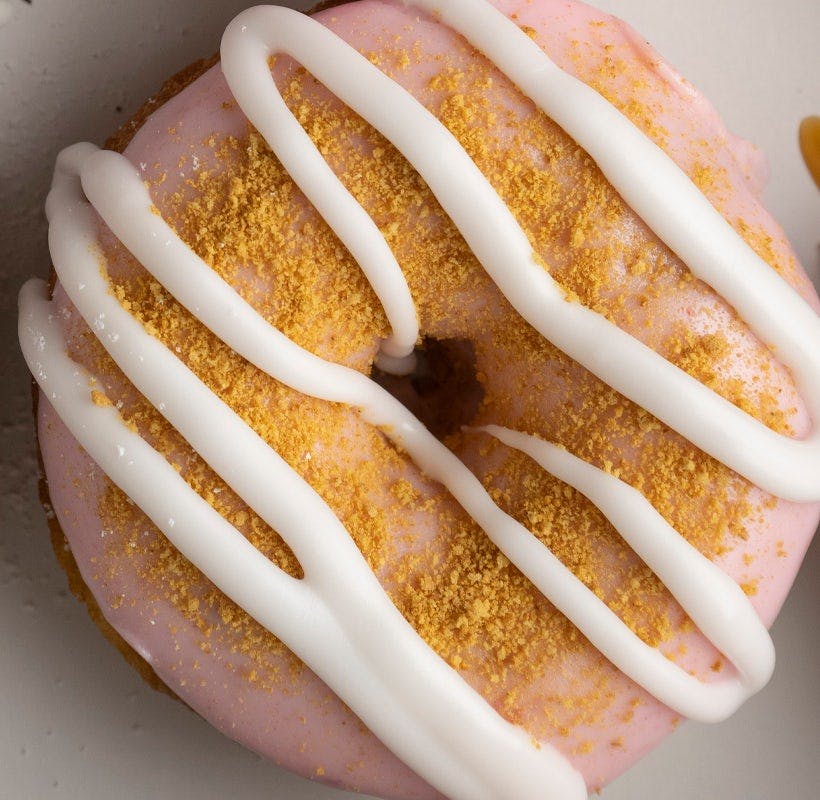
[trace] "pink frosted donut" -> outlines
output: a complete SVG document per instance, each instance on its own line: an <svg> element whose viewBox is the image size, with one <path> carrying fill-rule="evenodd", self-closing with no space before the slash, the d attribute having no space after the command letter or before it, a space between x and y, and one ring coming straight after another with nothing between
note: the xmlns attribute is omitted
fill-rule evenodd
<svg viewBox="0 0 820 800"><path fill-rule="evenodd" d="M766 684L774 664L768 633L819 520L820 446L811 423L820 411L820 303L780 230L759 202L766 169L757 150L727 133L709 104L625 24L573 0L362 0L304 15L268 7L246 11L225 31L221 62L180 75L103 150L79 144L61 154L47 206L56 284L28 283L21 294L20 342L39 387L38 436L64 566L98 622L138 668L232 738L302 776L388 798L575 800L611 781L688 717L718 722Z"/></svg>

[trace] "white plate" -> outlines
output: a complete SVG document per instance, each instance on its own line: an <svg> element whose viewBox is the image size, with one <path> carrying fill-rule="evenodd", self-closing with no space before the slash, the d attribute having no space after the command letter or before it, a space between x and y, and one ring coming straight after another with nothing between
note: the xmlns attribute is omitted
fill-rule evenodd
<svg viewBox="0 0 820 800"><path fill-rule="evenodd" d="M171 74L199 56L215 51L224 25L248 0L33 0L1 0L12 12L0 35L0 256L3 400L0 411L3 498L0 519L0 799L31 800L48 797L133 800L199 797L286 800L342 800L350 797L285 774L222 737L183 706L148 689L100 635L68 591L49 547L46 525L37 502L27 375L17 351L13 309L17 286L30 274L46 275L48 264L41 208L56 151L80 138L100 142ZM770 204L806 265L816 271L820 221L820 196L807 177L795 146L798 119L820 111L820 4L814 0L780 0L775 14L771 0L688 0L599 0L598 5L629 20L714 102L734 131L760 144L771 160ZM820 634L817 582L820 554L815 546L774 632L780 660L773 683L730 721L714 728L689 724L602 795L605 800L770 800L813 798L820 776L818 759Z"/></svg>

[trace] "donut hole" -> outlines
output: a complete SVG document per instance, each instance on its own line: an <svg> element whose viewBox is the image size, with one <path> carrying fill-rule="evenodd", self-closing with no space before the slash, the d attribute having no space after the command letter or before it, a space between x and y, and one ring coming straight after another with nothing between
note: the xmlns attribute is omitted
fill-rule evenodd
<svg viewBox="0 0 820 800"><path fill-rule="evenodd" d="M477 377L475 348L471 341L464 339L436 339L428 336L415 349L417 363L414 372L404 376L391 375L374 366L370 377L397 399L421 421L436 438L442 440L473 420L484 397L484 390Z"/></svg>

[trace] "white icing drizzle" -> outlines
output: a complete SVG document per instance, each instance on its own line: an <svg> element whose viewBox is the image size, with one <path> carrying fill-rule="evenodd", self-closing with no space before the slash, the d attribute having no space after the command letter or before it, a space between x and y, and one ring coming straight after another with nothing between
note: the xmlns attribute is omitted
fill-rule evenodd
<svg viewBox="0 0 820 800"><path fill-rule="evenodd" d="M290 112L280 94L276 92L266 97L270 113L277 123L267 130L266 139L289 174L315 208L346 246L365 274L382 304L393 331L392 336L382 343L382 352L387 358L382 361L382 366L399 374L412 371L415 364L412 358L403 366L398 360L411 355L418 338L418 325L414 303L401 268L373 220L344 186L323 158L310 157L315 148L309 136ZM249 42L247 54L255 61L260 57L259 42ZM237 98L241 108L242 99Z"/></svg>
<svg viewBox="0 0 820 800"><path fill-rule="evenodd" d="M713 644L736 666L740 678L704 685L646 645L522 526L498 508L469 470L392 397L360 373L315 357L278 332L188 248L151 208L150 196L129 161L118 155L79 144L60 155L47 205L50 247L60 281L77 309L127 376L238 494L286 540L306 571L304 582L285 576L185 484L159 453L126 428L113 409L93 405L87 376L70 360L43 283L28 283L21 293L20 339L27 361L39 384L77 440L195 566L310 665L396 754L438 789L456 800L572 800L586 796L581 778L551 746L536 750L524 732L507 723L431 651L396 611L328 506L266 443L118 304L100 272L96 254L97 213L134 256L186 307L238 353L272 376L305 394L358 407L367 421L381 425L429 476L441 482L514 564L620 669L680 714L703 720L721 720L769 679L775 658L768 634L737 585L681 538L638 492L608 474L541 440L492 425L483 430L532 456L546 469L590 498L666 585ZM395 144L426 181L486 269L519 313L562 350L712 455L768 490L794 500L820 497L819 426L802 442L772 432L594 313L566 300L561 290L535 261L524 231L455 139L417 101L321 24L286 9L261 6L243 13L228 27L223 40L222 67L234 96L295 180L361 265L385 309L393 334L383 343L380 363L395 372L409 371L419 326L404 276L373 221L336 178L282 100L268 69L268 56L287 52ZM663 240L743 315L794 372L815 420L820 419L820 349L812 350L820 325L810 308L743 243L668 158L592 90L561 72L527 36L484 0L413 0L412 4L437 13L484 52L596 159L615 186Z"/></svg>
<svg viewBox="0 0 820 800"><path fill-rule="evenodd" d="M579 491L601 511L634 551L661 580L700 630L737 668L741 678L705 684L672 663L656 649L649 647L636 637L617 637L612 623L602 625L595 646L614 663L624 662L636 664L639 675L630 676L660 700L666 695L686 698L702 721L719 721L731 715L741 703L768 683L774 669L775 655L771 638L745 594L731 578L677 533L639 491L613 476L587 463L559 447L535 437L494 425L477 428L509 446L526 453L551 474ZM632 652L648 650L646 655Z"/></svg>
<svg viewBox="0 0 820 800"><path fill-rule="evenodd" d="M392 604L341 523L315 491L197 377L118 303L100 269L96 245L97 218L70 169L95 149L89 144L69 149L59 165L49 206L49 244L61 284L84 319L136 388L155 405L211 467L288 543L305 571L304 583L282 574L180 479L172 480L173 469L138 436L130 432L112 409L93 404L89 378L66 356L65 345L43 281L30 281L21 292L20 336L25 357L38 383L75 438L181 551L219 587L282 640L334 690L393 752L444 794L457 800L579 800L587 795L581 778L554 748L536 748L527 733L506 721L423 641ZM480 738L465 734L480 729Z"/></svg>
<svg viewBox="0 0 820 800"><path fill-rule="evenodd" d="M445 126L407 92L345 42L315 20L285 8L262 6L243 12L226 28L221 51L223 74L242 109L278 155L279 127L295 122L270 74L268 56L283 53L291 56L396 146L423 178L492 279L521 316L559 349L709 454L763 488L785 499L804 501L820 498L820 426L816 425L807 439L798 441L776 433L595 312L567 299L562 289L535 260L531 244L506 205ZM693 258L696 274L726 296L761 337L776 347L780 359L791 369L814 421L820 419L820 347L820 321L804 300L743 242L667 156L593 90L562 72L526 34L484 0L405 0L410 4L438 13L515 79L551 117L554 105L567 132L582 143L595 142L594 157L600 156L618 180L626 201L640 212L657 205L665 210L648 215L652 227ZM306 161L325 163L315 146L306 143L300 155ZM343 239L344 229L333 229Z"/></svg>

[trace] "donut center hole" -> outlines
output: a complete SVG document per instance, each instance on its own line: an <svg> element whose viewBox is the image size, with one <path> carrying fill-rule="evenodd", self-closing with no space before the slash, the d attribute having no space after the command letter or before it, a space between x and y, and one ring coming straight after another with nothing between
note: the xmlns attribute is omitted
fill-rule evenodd
<svg viewBox="0 0 820 800"><path fill-rule="evenodd" d="M371 378L397 399L426 426L435 437L442 440L473 420L483 399L484 391L476 376L476 359L474 346L469 340L425 338L415 350L417 368L411 373L404 376L391 375L373 366Z"/></svg>

